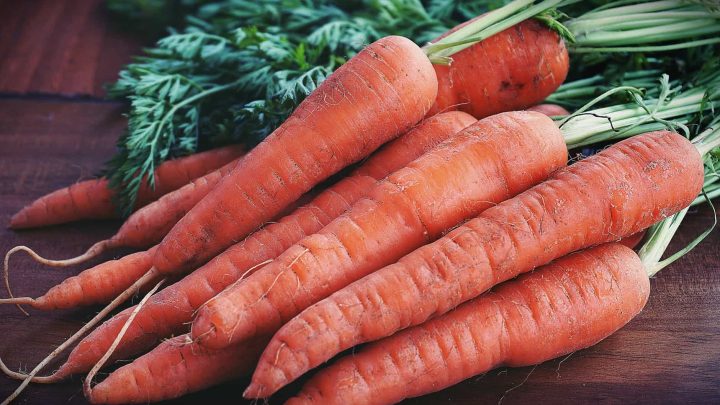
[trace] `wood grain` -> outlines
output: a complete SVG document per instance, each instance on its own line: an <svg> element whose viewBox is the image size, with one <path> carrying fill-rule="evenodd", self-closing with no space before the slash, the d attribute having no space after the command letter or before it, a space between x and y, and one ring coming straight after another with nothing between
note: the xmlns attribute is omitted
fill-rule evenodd
<svg viewBox="0 0 720 405"><path fill-rule="evenodd" d="M125 125L120 104L91 99L79 100L66 95L102 95L101 83L114 78L120 65L136 47L135 41L107 30L107 20L97 1L48 0L44 1L0 1L0 196L0 221L6 225L11 215L37 196L95 174L113 153L113 145ZM601 402L606 403L720 403L720 232L715 231L703 244L653 279L650 301L644 311L626 327L594 347L535 367L496 370L431 395L406 402L410 404L450 403L455 404L500 403L508 404ZM13 367L29 369L96 312L97 308L47 313L33 311L28 319L13 307L0 307L0 356ZM15 233L0 226L0 248L3 253L16 244L27 244L47 256L60 258L76 255L94 242L112 234L119 223L94 221ZM85 267L48 270L21 256L12 259L12 283L17 293L36 295ZM86 404L78 377L64 384L31 386L16 403L25 404ZM237 404L247 381L238 381L168 402L176 404L218 403ZM704 206L687 217L671 248L683 246L711 222L712 211ZM17 386L16 382L0 376L0 398L4 398ZM299 389L300 380L268 402L279 403ZM124 253L115 251L100 260ZM47 98L28 94L47 93Z"/></svg>
<svg viewBox="0 0 720 405"><path fill-rule="evenodd" d="M0 92L20 94L49 94L77 96L101 96L105 94L103 84L114 81L121 66L129 62L132 55L140 51L140 42L110 27L102 0L79 1L73 0L1 0L0 8Z"/></svg>

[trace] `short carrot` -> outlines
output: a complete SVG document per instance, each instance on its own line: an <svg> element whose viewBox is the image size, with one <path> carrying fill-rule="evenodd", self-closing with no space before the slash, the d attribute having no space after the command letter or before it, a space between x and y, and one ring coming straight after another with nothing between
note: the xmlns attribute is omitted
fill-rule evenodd
<svg viewBox="0 0 720 405"><path fill-rule="evenodd" d="M163 274L196 265L219 253L236 241L241 239L278 214L289 204L312 187L344 167L365 157L384 143L405 132L422 119L429 109L437 93L437 82L431 63L419 47L406 38L391 35L376 41L340 67L303 101L288 119L260 144L250 151L228 176L204 199L200 202L176 225L159 245L154 261L155 270Z"/></svg>
<svg viewBox="0 0 720 405"><path fill-rule="evenodd" d="M565 79L569 69L569 61L568 52L564 42L555 32L537 20L526 20L467 48L451 56L453 62L448 65L433 64L437 75L439 86L438 96L429 114L452 109L458 109L469 113L478 118L505 111L524 109L541 102L561 85ZM480 16L454 28L439 38L440 39L484 17Z"/></svg>
<svg viewBox="0 0 720 405"><path fill-rule="evenodd" d="M216 351L209 350L198 345L190 340L188 335L182 335L164 341L150 352L114 371L102 382L94 386L87 397L94 404L112 404L145 403L171 399L237 378L250 374L268 338L261 338L240 346L235 346Z"/></svg>
<svg viewBox="0 0 720 405"><path fill-rule="evenodd" d="M151 297L141 309L112 358L125 358L147 350L163 338L184 332L194 313L202 304L231 284L248 274L264 262L274 258L303 237L314 233L335 218L350 208L351 204L369 193L377 180L400 168L475 121L470 115L456 111L439 114L424 121L412 130L381 148L346 178L331 186L308 203L291 214L262 228L180 281ZM81 341L56 373L62 377L88 371L108 349L134 308L129 308L106 322ZM145 271L149 270L149 263L143 263ZM117 283L113 290L118 290Z"/></svg>
<svg viewBox="0 0 720 405"><path fill-rule="evenodd" d="M502 365L512 367L536 364L594 345L623 326L642 310L649 296L650 286L643 264L633 251L619 243L610 243L570 255L506 283L444 315L369 345L339 360L316 374L288 404L389 404L439 390ZM281 363L292 351L292 347L284 347L277 362Z"/></svg>
<svg viewBox="0 0 720 405"><path fill-rule="evenodd" d="M689 205L703 186L703 161L697 147L680 135L667 131L659 131L630 138L555 173L546 181L517 196L487 210L437 241L414 251L396 263L379 270L335 293L306 310L279 330L264 353L248 392L251 397L270 395L285 384L343 350L363 342L376 340L444 313L477 296L492 286L578 249L615 240L642 230Z"/></svg>
<svg viewBox="0 0 720 405"><path fill-rule="evenodd" d="M85 219L95 219L116 218L119 212L113 203L113 191L109 188L107 179L102 178L80 182L41 197L22 209L11 218L10 228L15 229L30 228L65 223ZM195 154L187 157L167 161L158 166L154 174L154 189L145 183L140 188L136 205L137 209L182 186L236 159L244 153L244 148L240 146L229 146Z"/></svg>
<svg viewBox="0 0 720 405"><path fill-rule="evenodd" d="M302 240L287 250L270 264L257 271L246 280L227 289L202 307L192 325L192 336L208 347L219 348L261 334L270 334L303 309L350 283L381 267L394 262L405 254L441 236L443 232L460 222L542 181L551 173L566 164L567 152L561 133L551 119L536 112L512 112L498 114L478 121L444 143L383 180L368 197L355 203L351 210L336 219L317 233Z"/></svg>

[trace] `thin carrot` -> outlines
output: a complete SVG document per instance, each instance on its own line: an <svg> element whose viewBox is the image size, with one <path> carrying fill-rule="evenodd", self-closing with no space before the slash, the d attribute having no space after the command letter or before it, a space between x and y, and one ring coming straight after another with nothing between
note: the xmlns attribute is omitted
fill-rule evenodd
<svg viewBox="0 0 720 405"><path fill-rule="evenodd" d="M49 290L43 295L37 298L25 297L18 297L6 299L0 299L0 304L29 305L36 309L43 310L64 309L99 304L106 304L131 285L150 269L155 247L149 250L131 254L116 260L111 260L100 264L77 275L66 279Z"/></svg>
<svg viewBox="0 0 720 405"><path fill-rule="evenodd" d="M279 213L289 204L322 180L346 166L361 159L384 143L405 132L422 119L429 109L437 93L437 82L430 62L421 49L405 37L389 36L376 41L339 68L302 102L290 117L264 141L247 154L240 164L204 199L193 208L170 232L160 244L153 265L162 274L193 266L217 254Z"/></svg>
<svg viewBox="0 0 720 405"><path fill-rule="evenodd" d="M384 146L347 177L324 191L308 204L298 209L290 215L266 226L226 251L182 280L151 297L139 313L112 358L125 358L146 351L164 337L183 333L197 308L229 285L246 276L269 260L274 258L303 237L315 233L332 220L350 208L351 204L368 194L377 180L400 168L475 121L471 116L461 112L448 112L429 118L412 130ZM81 341L57 373L64 376L88 371L110 345L133 310L129 308L106 322ZM145 271L149 270L150 265L145 263Z"/></svg>
<svg viewBox="0 0 720 405"><path fill-rule="evenodd" d="M513 198L499 204L454 230L436 242L420 248L395 263L371 274L312 306L281 328L276 334L263 355L248 392L248 396L267 396L310 369L329 359L338 352L363 342L379 339L448 311L499 283L578 249L615 240L640 231L689 205L703 186L703 161L695 146L682 136L668 131L659 131L633 137L553 174L550 179Z"/></svg>
<svg viewBox="0 0 720 405"><path fill-rule="evenodd" d="M559 105L555 104L539 104L528 108L526 110L539 112L549 116L566 116L570 114L565 108Z"/></svg>
<svg viewBox="0 0 720 405"><path fill-rule="evenodd" d="M117 208L113 202L113 191L109 188L107 179L102 178L79 182L41 197L22 209L11 218L10 228L15 229L30 228L65 223L85 219L101 219L118 217ZM217 169L241 156L245 151L242 146L229 146L195 154L187 157L171 160L159 165L154 174L154 189L144 182L140 188L135 209L146 205L164 195L183 186L192 180Z"/></svg>
<svg viewBox="0 0 720 405"><path fill-rule="evenodd" d="M242 345L230 347L216 351L210 350L192 342L188 335L182 335L164 341L150 352L114 371L103 381L92 388L87 398L93 403L113 404L146 403L172 399L250 374L268 338L260 338Z"/></svg>
<svg viewBox="0 0 720 405"><path fill-rule="evenodd" d="M452 109L458 109L469 113L478 118L505 111L524 109L541 102L561 85L567 74L569 67L569 57L564 41L552 30L537 20L526 20L453 55L451 65L433 65L438 78L439 94L429 114ZM442 38L475 21L484 18L480 16L452 29L437 39Z"/></svg>
<svg viewBox="0 0 720 405"><path fill-rule="evenodd" d="M245 281L227 289L202 307L192 325L192 336L208 347L219 348L261 334L272 333L304 308L373 271L391 263L420 246L439 237L449 228L545 179L551 173L566 164L567 152L561 133L551 119L539 113L522 111L498 114L478 121L435 149L383 180L368 197L357 202L350 211L332 222L317 233L302 240L287 250L270 264L257 271Z"/></svg>
<svg viewBox="0 0 720 405"><path fill-rule="evenodd" d="M623 326L642 310L649 296L650 285L642 263L633 251L619 243L610 243L567 256L515 280L510 281L444 315L374 343L350 355L344 357L317 373L288 404L341 404L356 403L389 404L439 390L502 365L512 367L536 364L594 345ZM291 347L285 347L276 361L280 363L293 354Z"/></svg>
<svg viewBox="0 0 720 405"><path fill-rule="evenodd" d="M146 248L160 242L173 226L198 202L204 198L237 163L237 161L231 161L219 169L193 180L181 187L163 196L156 201L142 208L131 215L114 235L107 239L96 243L81 255L68 259L56 260L44 258L27 246L16 246L7 252L5 260L6 272L10 256L19 251L27 252L35 261L54 267L62 267L80 264L97 256L108 250L120 247Z"/></svg>

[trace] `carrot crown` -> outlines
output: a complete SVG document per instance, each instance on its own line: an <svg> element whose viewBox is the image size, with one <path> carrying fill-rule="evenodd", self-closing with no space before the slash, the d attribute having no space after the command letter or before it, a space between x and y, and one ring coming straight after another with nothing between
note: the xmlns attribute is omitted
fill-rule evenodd
<svg viewBox="0 0 720 405"><path fill-rule="evenodd" d="M452 55L485 39L530 18L538 18L569 42L569 51L577 53L641 52L660 52L716 43L720 42L720 11L709 2L674 0L648 2L623 0L609 3L575 18L568 18L562 23L558 20L565 16L556 9L578 2L578 0L548 0L537 2L530 0L516 0L503 7L493 11L435 42L427 44L423 49L434 64L450 64Z"/></svg>

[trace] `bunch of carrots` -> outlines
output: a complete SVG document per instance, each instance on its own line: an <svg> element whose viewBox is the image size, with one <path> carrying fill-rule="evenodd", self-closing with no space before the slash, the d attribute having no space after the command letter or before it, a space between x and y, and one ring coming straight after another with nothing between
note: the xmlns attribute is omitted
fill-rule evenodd
<svg viewBox="0 0 720 405"><path fill-rule="evenodd" d="M27 374L0 364L3 373L24 382L5 402L13 401L30 382L51 383L85 373L84 393L92 403L143 403L173 398L242 376L253 376L245 398L265 398L346 350L370 341L352 356L341 356L310 378L291 403L391 403L436 391L499 366L533 365L593 345L618 330L642 310L650 291L648 279L699 242L665 260L660 259L688 208L718 194L718 177L720 73L703 74L689 88L661 76L657 91L642 91L629 82L593 99L572 114L558 105L540 104L565 81L570 61L566 39L575 36L587 46L612 47L624 45L595 38L580 18L561 35L549 26L560 25L546 12L560 1L533 2L520 0L461 25L422 48L404 37L390 36L374 42L335 71L267 139L252 149L229 146L159 165L148 188L141 190L136 209L114 236L72 259L50 260L22 245L5 256L5 281L9 296L0 302L46 310L104 304L108 306ZM79 183L36 200L13 217L11 227L17 229L114 216L112 193L103 179ZM35 298L13 296L8 279L11 255L22 250L50 267L76 265L120 246L144 250L89 268ZM600 143L613 145L568 166L568 150ZM52 375L38 376L40 371L73 344L69 357ZM134 359L95 384L96 373L113 361ZM622 5L595 12L605 19L639 10ZM144 299L97 326L109 314L140 291ZM623 92L625 102L608 101L607 96ZM633 252L648 229L642 249ZM669 16L658 14L652 24Z"/></svg>

